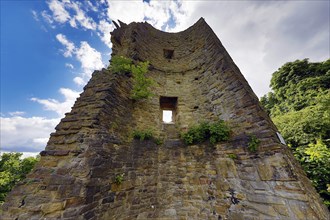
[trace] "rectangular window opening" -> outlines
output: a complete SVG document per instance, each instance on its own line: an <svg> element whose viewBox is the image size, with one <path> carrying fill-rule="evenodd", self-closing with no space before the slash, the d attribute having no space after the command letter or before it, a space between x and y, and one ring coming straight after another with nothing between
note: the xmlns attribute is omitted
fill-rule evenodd
<svg viewBox="0 0 330 220"><path fill-rule="evenodd" d="M177 97L165 97L161 96L160 99L160 108L162 112L162 119L163 123L173 123L175 122L175 118L177 105Z"/></svg>
<svg viewBox="0 0 330 220"><path fill-rule="evenodd" d="M162 119L164 123L173 123L173 111L171 110L163 110L163 115Z"/></svg>
<svg viewBox="0 0 330 220"><path fill-rule="evenodd" d="M167 49L163 49L164 55L165 58L168 59L172 59L174 54L174 50Z"/></svg>

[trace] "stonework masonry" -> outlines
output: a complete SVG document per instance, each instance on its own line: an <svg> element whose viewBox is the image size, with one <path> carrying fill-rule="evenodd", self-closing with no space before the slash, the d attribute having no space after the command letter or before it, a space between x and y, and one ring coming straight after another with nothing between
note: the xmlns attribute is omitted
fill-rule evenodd
<svg viewBox="0 0 330 220"><path fill-rule="evenodd" d="M155 95L147 100L134 101L129 97L132 86L132 78L128 75L115 74L107 69L96 71L69 113L63 118L50 138L45 150L41 152L41 160L25 180L17 185L8 196L2 208L1 219L188 219L231 219L235 220L260 219L316 219L325 220L330 219L329 212L286 145L281 144L276 134L277 129L260 105L258 99L217 37L202 17L198 22L183 32L175 33L166 33L155 29L147 23L132 23L128 25L120 22L120 26L112 32L113 55L120 55L131 58L135 61L150 61L150 66L147 75L156 82L152 89ZM216 121L220 119L226 121L232 129L230 140L213 146L207 143L187 146L180 140L179 134L195 124L205 121ZM174 123L166 124L162 121L161 97L176 99L176 106L173 117ZM133 130L151 129L157 137L163 139L163 143L158 145L151 140L142 141L131 138ZM247 148L250 135L256 136L261 142L257 152L250 152ZM124 174L121 184L115 183L116 176Z"/></svg>

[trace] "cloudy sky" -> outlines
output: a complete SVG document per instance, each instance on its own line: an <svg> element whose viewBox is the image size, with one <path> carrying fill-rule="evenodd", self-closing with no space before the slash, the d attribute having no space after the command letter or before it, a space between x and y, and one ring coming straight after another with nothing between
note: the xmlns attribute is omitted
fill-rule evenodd
<svg viewBox="0 0 330 220"><path fill-rule="evenodd" d="M329 41L330 9L329 1L226 1L189 1L185 0L167 1L117 1L108 0L90 1L60 0L34 1L1 0L1 7L1 147L0 151L14 151L36 153L44 149L50 134L59 121L70 108L95 69L100 69L108 65L111 52L110 32L114 27L112 20L120 20L127 23L134 21L147 21L155 27L164 31L175 32L185 30L203 16L217 35L259 98L270 91L269 87L270 75L286 62L298 59L308 58L312 61L324 61L330 57Z"/></svg>

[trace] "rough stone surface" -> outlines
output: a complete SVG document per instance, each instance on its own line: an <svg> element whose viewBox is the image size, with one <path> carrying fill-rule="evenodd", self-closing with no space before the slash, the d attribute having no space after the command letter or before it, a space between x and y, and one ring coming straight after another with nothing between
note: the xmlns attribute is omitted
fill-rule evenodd
<svg viewBox="0 0 330 220"><path fill-rule="evenodd" d="M130 76L114 74L107 70L96 71L71 110L56 128L56 132L52 134L45 150L41 152L41 160L25 181L17 185L7 197L1 215L1 219L202 219L330 219L329 212L320 200L319 196L287 147L281 144L276 135L277 129L260 106L257 98L219 40L204 20L200 19L197 23L185 31L177 33L167 33L159 31L146 23L123 24L112 32L113 54L130 57L137 61L150 61L151 66L147 76L157 81L152 91L156 94L151 99L137 102L130 99L132 84ZM186 147L179 138L179 133L202 121L213 121L222 119L228 122L232 130L230 141L212 146L206 143ZM161 119L160 96L171 97L178 97L173 125L164 125ZM134 129L152 129L156 136L163 139L163 144L158 145L152 141L143 141L133 140L131 134ZM262 141L256 153L248 152L248 136L253 134ZM171 59L164 57L164 50L173 50L173 55ZM123 181L119 184L115 182L116 176L124 174ZM237 155L234 159L229 155Z"/></svg>

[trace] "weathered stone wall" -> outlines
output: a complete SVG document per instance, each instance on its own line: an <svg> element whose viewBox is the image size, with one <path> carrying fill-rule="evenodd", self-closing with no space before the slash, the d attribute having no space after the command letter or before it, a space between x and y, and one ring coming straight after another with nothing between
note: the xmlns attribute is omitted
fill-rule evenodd
<svg viewBox="0 0 330 220"><path fill-rule="evenodd" d="M128 26L123 25L122 29L115 30L113 34L118 37L113 39L114 53L143 61L150 61L151 67L148 76L154 79L158 84L152 89L156 95L150 100L138 103L134 106L133 117L136 121L138 127L147 128L153 128L156 132L162 130L161 110L159 104L159 96L178 97L178 105L176 123L179 132L194 124L203 121L222 119L231 123L235 136L254 134L261 138L272 138L272 142L278 142L276 135L276 128L259 105L258 99L210 27L202 19L193 26L185 31L175 34L158 31L148 24L134 23ZM172 59L164 58L164 49L170 49L174 51Z"/></svg>
<svg viewBox="0 0 330 220"><path fill-rule="evenodd" d="M131 112L132 103L128 96L131 86L129 79L123 76L115 75L104 69L100 71L95 71L92 78L71 110L56 128L56 132L51 135L45 151L41 151L41 160L28 178L13 189L3 207L3 219L18 219L61 218L78 219L78 217L89 219L88 212L95 204L94 196L100 189L97 176L107 177L107 183L102 182L104 188L108 187L111 179L102 169L107 165L107 170L111 170L112 162L108 144L120 144L128 140L132 124ZM107 193L102 190L102 198L107 197ZM102 168L98 166L102 164Z"/></svg>
<svg viewBox="0 0 330 220"><path fill-rule="evenodd" d="M153 89L155 96L148 100L134 102L129 97L132 86L130 76L110 73L108 70L96 71L72 109L56 128L56 132L52 134L45 151L41 152L41 161L25 181L16 186L8 196L0 219L194 219L329 219L329 212L321 202L318 195L286 146L280 144L276 136L276 128L260 106L257 98L236 66L209 26L201 19L195 25L180 33L167 33L159 31L146 23L123 24L112 33L113 53L130 57L137 61L150 61L151 66L148 75L157 82ZM180 132L201 121L213 121L222 119L228 122L233 132L229 141L212 146L205 144L186 146L178 138ZM174 127L175 135L167 133L161 118L160 96L179 97ZM156 135L164 139L164 143L158 146L152 141L144 141L132 140L131 133L137 129L152 129ZM262 141L257 152L253 153L247 150L248 137L251 133ZM172 59L164 58L164 49L174 51ZM125 174L122 184L115 184L116 175Z"/></svg>

